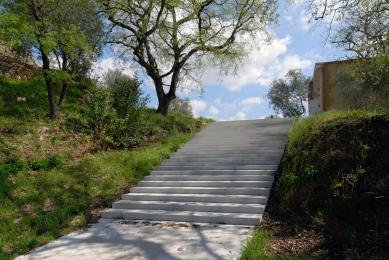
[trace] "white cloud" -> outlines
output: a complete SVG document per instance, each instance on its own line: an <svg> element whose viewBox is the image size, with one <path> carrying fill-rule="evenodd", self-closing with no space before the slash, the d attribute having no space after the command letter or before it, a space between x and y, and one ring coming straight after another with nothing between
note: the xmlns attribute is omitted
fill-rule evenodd
<svg viewBox="0 0 389 260"><path fill-rule="evenodd" d="M229 118L230 121L237 120L245 120L246 118L246 117L245 113L241 112L239 112L234 116Z"/></svg>
<svg viewBox="0 0 389 260"><path fill-rule="evenodd" d="M304 31L309 31L311 27L311 24L310 26L309 21L311 14L310 14L305 10L303 10L300 12L299 23L301 27Z"/></svg>
<svg viewBox="0 0 389 260"><path fill-rule="evenodd" d="M131 76L134 76L135 74L134 70L128 66L126 66L120 60L111 57L107 58L104 58L94 64L93 67L94 74L98 77L100 77L110 69L117 69L121 70L124 74Z"/></svg>
<svg viewBox="0 0 389 260"><path fill-rule="evenodd" d="M313 62L313 61L305 59L302 59L300 56L296 55L287 55L284 59L282 63L279 62L275 63L273 68L277 73L275 79L278 78L283 77L289 70L293 69L300 68L303 70L312 66Z"/></svg>
<svg viewBox="0 0 389 260"><path fill-rule="evenodd" d="M213 115L217 115L219 112L219 110L215 107L213 106L212 105L208 111L209 113Z"/></svg>
<svg viewBox="0 0 389 260"><path fill-rule="evenodd" d="M207 103L201 100L190 100L194 115L197 117L199 114L201 112L206 108L207 104Z"/></svg>
<svg viewBox="0 0 389 260"><path fill-rule="evenodd" d="M256 105L259 105L265 102L261 97L250 97L252 98L248 98L241 101L240 105L244 106L243 107L243 112L250 112L252 108Z"/></svg>
<svg viewBox="0 0 389 260"><path fill-rule="evenodd" d="M252 98L243 99L241 103L245 106L249 106L258 105L264 102L264 100L260 97L250 97Z"/></svg>
<svg viewBox="0 0 389 260"><path fill-rule="evenodd" d="M220 106L224 108L224 111L228 112L230 110L234 108L239 105L240 99L236 99L231 103L223 103L220 98L217 98L213 103Z"/></svg>
<svg viewBox="0 0 389 260"><path fill-rule="evenodd" d="M236 91L241 89L246 86L255 84L264 87L269 87L272 81L285 74L288 70L296 68L305 69L313 63L312 61L298 55L286 54L288 45L292 43L292 37L288 35L284 38L279 39L277 38L272 41L270 45L264 47L260 50L253 50L245 67L239 69L237 72L238 77L231 75L223 76L223 80L221 83L219 80L217 69L209 69L204 75L204 81L205 85L220 85L226 88L230 91ZM263 42L259 42L258 44L267 45Z"/></svg>

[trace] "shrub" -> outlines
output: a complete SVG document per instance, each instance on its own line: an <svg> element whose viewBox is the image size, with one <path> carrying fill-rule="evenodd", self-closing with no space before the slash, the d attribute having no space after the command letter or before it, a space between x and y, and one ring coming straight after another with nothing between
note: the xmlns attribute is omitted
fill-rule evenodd
<svg viewBox="0 0 389 260"><path fill-rule="evenodd" d="M114 147L130 147L140 141L138 137L145 127L143 123L143 108L149 101L149 96L143 96L144 92L140 88L141 82L136 78L122 77L115 80L114 84L107 88L97 88L91 91L89 95L88 100L91 111L92 124L94 125L95 133L97 135L108 144Z"/></svg>
<svg viewBox="0 0 389 260"><path fill-rule="evenodd" d="M188 116L193 117L193 109L190 102L189 98L181 98L177 96L175 99L173 99L169 106L169 112L175 112L183 114Z"/></svg>

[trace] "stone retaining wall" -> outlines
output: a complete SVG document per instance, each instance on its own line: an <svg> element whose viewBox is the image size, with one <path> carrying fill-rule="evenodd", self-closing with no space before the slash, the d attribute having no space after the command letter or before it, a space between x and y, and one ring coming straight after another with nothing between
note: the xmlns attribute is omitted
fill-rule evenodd
<svg viewBox="0 0 389 260"><path fill-rule="evenodd" d="M20 61L12 57L0 53L0 76L5 76L5 77L19 80L22 79L28 79L32 77L32 75L33 71L39 69L39 67L34 65L28 64Z"/></svg>

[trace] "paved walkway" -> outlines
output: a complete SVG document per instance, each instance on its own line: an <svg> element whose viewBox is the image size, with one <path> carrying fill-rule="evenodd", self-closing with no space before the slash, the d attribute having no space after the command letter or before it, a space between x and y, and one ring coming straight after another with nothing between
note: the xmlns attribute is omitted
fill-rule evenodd
<svg viewBox="0 0 389 260"><path fill-rule="evenodd" d="M277 169L284 150L288 131L293 121L292 117L283 119L274 119L216 122L208 125L155 170L135 187L130 189L130 193L122 195L122 200L113 203L112 209L102 212L101 218L118 218L144 220L213 223L219 223L239 225L259 225L261 220L274 179L274 173Z"/></svg>
<svg viewBox="0 0 389 260"><path fill-rule="evenodd" d="M293 121L292 119L270 119L266 120L255 120L211 123L170 158L166 161L128 193L122 196L122 200L113 204L113 209L103 212L100 221L87 229L74 232L16 259L20 260L29 259L81 259L155 259L159 260L176 259L238 259L241 251L254 226L260 223L272 184L274 173L277 169L284 147L288 131ZM108 219L119 217L123 219Z"/></svg>
<svg viewBox="0 0 389 260"><path fill-rule="evenodd" d="M42 259L67 260L94 260L99 259L103 260L120 259L148 259L162 260L193 259L209 260L216 259L239 259L240 251L253 227L249 226L205 224L201 223L197 224L180 222L176 223L172 222L149 222L143 221L139 222L122 220L118 220L100 219L99 223L93 225L87 229L74 232L25 255L15 259L20 260L38 260Z"/></svg>

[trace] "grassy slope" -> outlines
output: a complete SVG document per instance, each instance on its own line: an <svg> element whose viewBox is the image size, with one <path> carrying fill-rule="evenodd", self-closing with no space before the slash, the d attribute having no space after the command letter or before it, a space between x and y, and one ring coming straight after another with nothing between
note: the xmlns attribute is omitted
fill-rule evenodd
<svg viewBox="0 0 389 260"><path fill-rule="evenodd" d="M85 90L73 86L69 89L67 103L61 110L61 120L53 122L47 118L48 107L44 84L32 81L18 82L0 78L0 231L0 259L11 259L77 228L84 226L98 217L101 210L110 206L112 202L118 199L133 186L190 138L210 120L190 118L179 114L170 114L167 118L155 114L155 110L145 109L145 124L148 130L143 138L144 142L131 150L109 150L94 136L88 120L88 107L82 106ZM26 102L18 102L16 97L26 97Z"/></svg>
<svg viewBox="0 0 389 260"><path fill-rule="evenodd" d="M388 173L389 165L389 111L335 111L299 120L293 126L289 134L289 138L268 207L264 225L264 229L271 232L273 241L266 246L276 248L281 241L289 240L291 247L306 242L311 239L317 248L307 247L301 250L291 248L277 251L277 255L287 252L293 259L293 255L299 258L305 255L342 259L341 255L346 258L361 257L381 257L388 254L385 246L389 239L389 177ZM258 236L254 236L247 247L252 247ZM257 255L251 255L248 259L262 259ZM298 242L292 244L293 239ZM283 247L289 247L284 243Z"/></svg>

